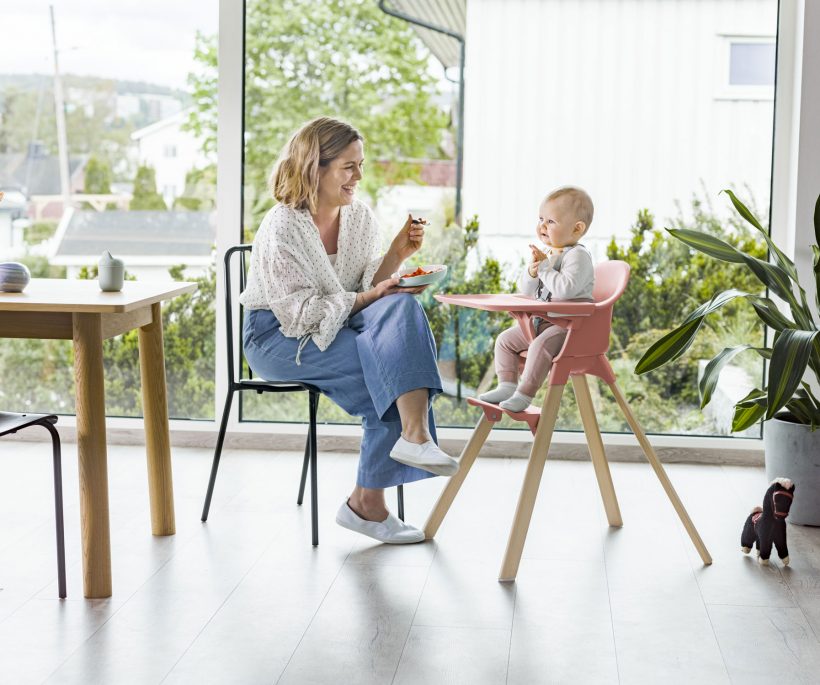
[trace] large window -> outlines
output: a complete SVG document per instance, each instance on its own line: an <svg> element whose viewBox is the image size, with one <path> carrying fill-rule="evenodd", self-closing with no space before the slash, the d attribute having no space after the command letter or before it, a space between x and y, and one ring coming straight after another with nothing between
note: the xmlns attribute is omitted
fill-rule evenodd
<svg viewBox="0 0 820 685"><path fill-rule="evenodd" d="M0 207L0 257L27 263L34 277L95 278L97 261L105 249L125 261L127 278L142 280L196 280L199 291L166 304L164 312L169 408L172 417L212 418L214 402L214 330L215 146L204 123L215 117L215 94L209 91L217 35L217 1L170 0L159 5L81 0L54 4L53 15L47 2L17 3L4 11L4 35L0 45L0 185L6 196ZM7 408L73 413L74 399L70 341L0 340L0 404ZM104 342L107 414L139 417L141 408L136 331Z"/></svg>
<svg viewBox="0 0 820 685"><path fill-rule="evenodd" d="M632 265L632 284L616 309L610 356L622 387L648 429L659 433L728 435L732 404L760 381L763 366L755 355L739 356L725 373L706 412L699 409L698 380L707 361L721 348L741 343L761 344L764 333L751 309L739 304L711 318L708 329L682 361L646 376L635 376L634 365L649 345L702 301L728 286L759 291L761 286L732 266L697 256L668 236L665 227L702 229L762 256L766 251L730 210L723 188L732 188L766 223L769 213L772 147L774 51L778 9L776 0L746 0L742 3L626 0L447 0L426 16L423 3L394 2L389 4L464 35L467 47L464 158L464 221L454 222L452 177L433 169L452 169L456 151L454 89L430 55L448 52L442 40L374 10L375 2L274 2L251 0L246 10L245 233L250 238L269 204L265 179L288 133L311 116L326 114L344 117L364 130L369 164L365 196L383 222L386 241L394 233L397 217L414 209L432 217L429 245L417 261L447 261L454 276L445 288L462 292L491 292L511 289L531 242L539 202L549 189L571 183L588 189L596 205L595 219L585 242L597 259L622 258ZM493 385L493 338L512 322L501 315L449 310L425 294L423 300L437 340L445 394L435 402L439 425L473 425L476 413L464 400ZM243 418L303 421L305 409L293 398L246 401ZM603 430L627 430L606 388L597 389ZM566 395L558 428L581 428L570 394ZM325 421L351 420L326 401L320 413ZM408 111L398 93L412 94L416 105ZM405 81L398 92L390 74Z"/></svg>

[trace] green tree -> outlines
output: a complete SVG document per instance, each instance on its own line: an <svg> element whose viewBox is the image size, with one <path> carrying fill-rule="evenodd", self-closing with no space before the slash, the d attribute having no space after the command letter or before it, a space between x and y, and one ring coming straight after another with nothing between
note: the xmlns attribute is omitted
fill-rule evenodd
<svg viewBox="0 0 820 685"><path fill-rule="evenodd" d="M373 0L248 0L246 12L246 81L245 98L246 184L257 199L252 205L252 221L255 225L271 204L266 180L278 154L292 132L303 122L320 115L338 116L352 123L365 135L365 156L371 161L363 182L364 189L372 195L384 184L417 177L418 166L403 160L427 157L442 157L441 137L448 124L446 116L432 101L437 86L427 67L429 54L408 24L385 15ZM195 108L188 125L196 134L204 136L206 152L215 150L216 130L216 37L198 35L195 56L200 68L189 77ZM376 159L390 161L390 165L375 164Z"/></svg>
<svg viewBox="0 0 820 685"><path fill-rule="evenodd" d="M186 173L185 188L182 196L175 199L174 208L195 211L211 210L215 207L216 191L216 165L212 164L202 168L194 168Z"/></svg>
<svg viewBox="0 0 820 685"><path fill-rule="evenodd" d="M89 194L111 194L111 170L109 164L93 155L86 164L84 172L84 193Z"/></svg>
<svg viewBox="0 0 820 685"><path fill-rule="evenodd" d="M140 165L137 170L134 182L133 193L132 199L129 206L129 210L166 210L167 207L163 198L157 191L156 186L155 171L152 167L145 165Z"/></svg>

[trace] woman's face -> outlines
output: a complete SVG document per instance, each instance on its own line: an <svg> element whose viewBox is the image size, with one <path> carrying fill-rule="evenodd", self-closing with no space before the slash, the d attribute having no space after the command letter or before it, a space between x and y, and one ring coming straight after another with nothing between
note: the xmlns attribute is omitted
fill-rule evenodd
<svg viewBox="0 0 820 685"><path fill-rule="evenodd" d="M362 141L356 140L349 145L335 158L327 165L320 168L318 192L318 201L320 206L331 207L337 207L351 204L353 200L357 183L362 177L363 162L364 162Z"/></svg>

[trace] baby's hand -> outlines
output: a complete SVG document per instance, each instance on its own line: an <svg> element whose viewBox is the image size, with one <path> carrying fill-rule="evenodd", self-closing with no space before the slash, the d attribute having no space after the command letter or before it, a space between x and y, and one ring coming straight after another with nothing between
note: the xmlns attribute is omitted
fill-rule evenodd
<svg viewBox="0 0 820 685"><path fill-rule="evenodd" d="M540 250L536 245L530 244L529 246L531 250L532 254L532 258L533 262L538 262L542 261L547 258L547 254Z"/></svg>

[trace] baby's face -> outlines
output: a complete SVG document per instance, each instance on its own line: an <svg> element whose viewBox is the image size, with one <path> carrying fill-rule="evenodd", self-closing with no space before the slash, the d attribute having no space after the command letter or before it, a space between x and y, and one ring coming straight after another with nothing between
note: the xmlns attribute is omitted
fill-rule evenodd
<svg viewBox="0 0 820 685"><path fill-rule="evenodd" d="M575 244L582 237L585 227L583 222L577 221L568 211L562 198L556 200L546 201L542 203L539 209L539 218L537 226L537 233L540 240L550 246L560 248Z"/></svg>

